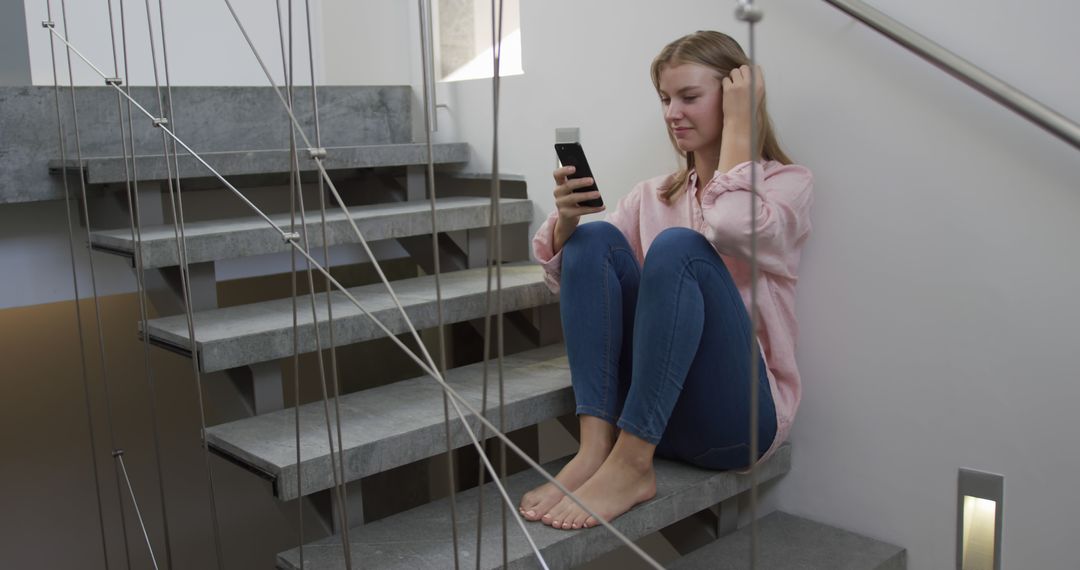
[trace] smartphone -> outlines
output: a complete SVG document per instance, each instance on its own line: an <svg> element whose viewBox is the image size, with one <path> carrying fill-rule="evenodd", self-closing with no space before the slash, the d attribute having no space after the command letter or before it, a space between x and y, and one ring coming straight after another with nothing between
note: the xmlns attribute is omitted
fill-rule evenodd
<svg viewBox="0 0 1080 570"><path fill-rule="evenodd" d="M594 178L583 150L579 143L575 142L573 143L556 143L554 146L560 163L564 166L571 166L575 167L575 172L568 177L572 179L589 178ZM604 205L602 198L591 199L579 203L587 207L600 207ZM594 183L588 186L574 190L575 193L580 192L587 192L598 191L597 187L594 179Z"/></svg>

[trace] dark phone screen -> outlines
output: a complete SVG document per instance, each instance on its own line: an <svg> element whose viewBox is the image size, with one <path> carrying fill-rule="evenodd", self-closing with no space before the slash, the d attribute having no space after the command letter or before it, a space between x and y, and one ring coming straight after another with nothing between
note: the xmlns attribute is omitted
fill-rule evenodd
<svg viewBox="0 0 1080 570"><path fill-rule="evenodd" d="M575 172L568 177L572 179L593 178L592 172L584 153L583 149L579 143L555 143L555 149L560 162L564 166L575 166ZM603 201L600 197L596 199L584 201L579 204L588 207L598 207L603 206ZM576 189L575 192L584 192L599 191L594 179L594 184L587 187Z"/></svg>

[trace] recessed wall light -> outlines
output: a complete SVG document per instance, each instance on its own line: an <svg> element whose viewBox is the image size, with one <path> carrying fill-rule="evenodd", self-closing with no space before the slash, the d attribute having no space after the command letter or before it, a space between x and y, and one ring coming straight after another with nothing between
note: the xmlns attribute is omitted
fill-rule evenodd
<svg viewBox="0 0 1080 570"><path fill-rule="evenodd" d="M1004 479L1001 475L960 468L958 478L956 570L1001 570L1001 548L1003 521L1003 493Z"/></svg>

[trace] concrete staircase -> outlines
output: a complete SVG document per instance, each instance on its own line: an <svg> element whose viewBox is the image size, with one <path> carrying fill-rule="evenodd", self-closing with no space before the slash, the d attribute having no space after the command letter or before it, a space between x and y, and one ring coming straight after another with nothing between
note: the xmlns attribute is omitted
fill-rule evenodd
<svg viewBox="0 0 1080 570"><path fill-rule="evenodd" d="M159 347L198 359L210 382L234 382L247 407L245 417L208 427L205 436L214 453L252 473L252 485L266 484L276 501L305 500L326 505L334 483L326 432L327 413L321 400L299 403L302 462L296 464L294 409L286 408L282 370L293 354L293 300L286 297L219 307L216 264L232 259L281 254L290 248L255 215L197 220L186 225L195 325L192 339L179 300L175 237L161 200L167 168L161 156L141 156L137 162L144 200L142 259L158 316L139 332ZM368 241L393 244L412 259L415 275L394 281L393 287L418 331L436 325L434 281L430 273L433 254L442 258L444 316L450 338L448 382L479 409L483 369L476 361L479 323L486 312L487 273L484 247L491 202L483 197L488 178L455 172L470 156L466 144L435 145L433 152L439 168L439 248L432 252L425 181L426 146L410 141L409 89L399 87L319 88L328 170L342 181L350 211ZM361 481L444 454L443 392L431 378L418 377L352 391L339 399L345 481L349 483L352 556L359 566L377 568L445 568L453 566L447 500L434 501L365 523ZM507 312L506 425L525 449L537 455L537 425L557 418L573 424L574 401L558 322L557 297L547 290L540 267L527 262L527 229L534 216L520 179L509 179L499 206L504 224L503 310ZM255 194L288 179L289 155L279 147L288 139L284 113L268 88L177 88L178 133L223 173ZM734 530L739 495L749 488L747 476L658 461L658 495L615 521L614 525L633 540L713 510L714 536ZM96 192L108 193L124 186L124 164L110 141L115 132L102 126L101 135L84 135L87 157L81 162L37 161L36 167L55 176L5 199L9 202L56 198L58 172L76 168ZM603 529L568 532L530 523L534 538L552 569L583 564L621 545ZM345 347L383 339L386 335L339 292L332 294L334 346ZM396 335L408 330L382 284L376 283L351 286L349 291ZM344 558L331 506L322 521L331 535L305 546L305 568L344 568ZM485 491L482 568L502 565L498 492ZM463 564L476 566L476 489L464 482L458 501ZM136 254L129 228L114 222L91 233L92 249L133 259ZM298 351L309 354L317 349L309 296L297 299ZM509 523L509 567L536 567L533 555L517 526ZM342 213L328 208L327 229L329 246L346 246L357 241ZM759 470L758 482L772 480L791 469L791 447L786 445ZM51 93L0 90L0 100L38 110ZM192 188L211 187L206 170L181 156L180 174ZM542 479L527 469L508 478L508 490L515 499ZM836 533L806 525L798 530L808 550ZM315 296L322 347L328 348L327 300L322 293ZM88 105L116 105L102 90L84 89ZM313 249L322 242L318 213L308 211ZM455 449L470 445L464 431L455 419L450 438ZM278 555L279 568L300 568L297 549ZM140 126L135 134L139 148L152 148L154 132ZM306 94L297 93L297 117L308 117ZM150 90L136 90L136 97L156 106ZM716 545L729 551L742 530ZM364 375L364 370L342 369L341 378ZM868 563L843 568L903 568ZM545 465L554 474L568 458L564 458ZM287 228L287 212L270 216ZM30 176L20 169L3 175L12 178ZM488 417L498 424L499 410L489 410Z"/></svg>
<svg viewBox="0 0 1080 570"><path fill-rule="evenodd" d="M445 452L442 389L429 377L425 376L348 394L340 399L345 480L349 482ZM330 463L324 408L321 401L302 405L300 409L302 461L300 466L302 487L298 495L294 414L293 410L281 410L208 428L207 439L214 449L270 479L277 498L287 500L330 488L334 483ZM560 344L509 355L504 361L506 384L506 425L508 430L515 430L574 412L574 402L564 350ZM481 404L482 363L448 370L446 381L477 410ZM452 423L451 440L455 448L469 445L470 439L457 420ZM498 426L499 414L497 409L488 411L487 418ZM480 422L473 420L469 423L475 432Z"/></svg>
<svg viewBox="0 0 1080 570"><path fill-rule="evenodd" d="M383 569L454 568L448 508L445 499L351 530L350 537L354 565ZM749 490L749 477L729 472L712 472L680 463L657 460L657 496L615 520L614 526L634 540ZM555 530L538 523L529 523L528 528L550 568L568 568L587 562L622 545L615 537L602 528L573 531ZM502 567L500 495L490 483L485 493L481 569ZM469 491L458 495L459 535L463 568L476 567L476 491ZM305 568L345 568L340 538L333 536L305 546ZM509 568L536 568L539 564L517 525L507 522ZM775 478L790 469L790 446L784 446L759 471L760 482ZM545 481L534 472L526 471L509 478L506 484L510 497L517 497ZM279 554L278 567L288 569L299 568L298 549ZM553 474L566 463L566 458L543 466Z"/></svg>

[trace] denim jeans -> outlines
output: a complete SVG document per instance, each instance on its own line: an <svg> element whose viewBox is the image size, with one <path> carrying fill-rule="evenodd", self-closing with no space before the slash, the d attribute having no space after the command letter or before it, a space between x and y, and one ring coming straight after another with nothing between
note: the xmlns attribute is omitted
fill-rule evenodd
<svg viewBox="0 0 1080 570"><path fill-rule="evenodd" d="M578 414L592 415L657 446L656 455L677 459L710 469L739 469L749 466L750 434L749 378L751 362L759 368L759 455L770 447L776 434L776 415L765 365L759 349L751 359L749 314L725 264L704 236L686 227L664 230L651 245L642 268L621 231L605 221L580 225L564 245L561 278L561 315Z"/></svg>

